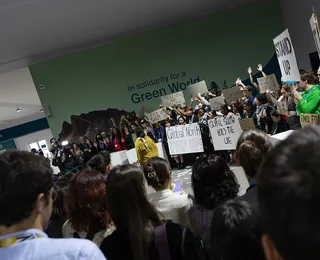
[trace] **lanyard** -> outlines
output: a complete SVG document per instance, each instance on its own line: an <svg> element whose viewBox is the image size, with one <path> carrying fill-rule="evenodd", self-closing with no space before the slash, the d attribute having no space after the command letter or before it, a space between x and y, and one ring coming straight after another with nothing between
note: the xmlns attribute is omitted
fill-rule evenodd
<svg viewBox="0 0 320 260"><path fill-rule="evenodd" d="M32 233L30 234L23 234L6 238L2 240L0 240L0 248L4 248L10 246L14 244L17 244L25 241L28 240L43 238L45 237L41 234L37 233Z"/></svg>

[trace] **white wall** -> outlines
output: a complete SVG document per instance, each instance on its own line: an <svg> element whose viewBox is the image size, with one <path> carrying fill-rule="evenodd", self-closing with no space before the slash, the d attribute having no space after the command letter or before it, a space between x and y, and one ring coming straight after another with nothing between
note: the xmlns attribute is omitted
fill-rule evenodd
<svg viewBox="0 0 320 260"><path fill-rule="evenodd" d="M282 11L283 18L285 27L289 29L292 40L297 58L299 68L304 69L311 69L311 66L309 57L309 53L315 52L316 48L309 21L311 17L312 13L312 7L314 8L319 18L320 16L320 0L280 0L280 4Z"/></svg>
<svg viewBox="0 0 320 260"><path fill-rule="evenodd" d="M16 146L17 150L22 150L29 151L28 147L28 143L30 143L41 140L45 139L49 148L50 148L50 140L53 136L51 131L50 129L47 129L43 130L26 135L14 139Z"/></svg>

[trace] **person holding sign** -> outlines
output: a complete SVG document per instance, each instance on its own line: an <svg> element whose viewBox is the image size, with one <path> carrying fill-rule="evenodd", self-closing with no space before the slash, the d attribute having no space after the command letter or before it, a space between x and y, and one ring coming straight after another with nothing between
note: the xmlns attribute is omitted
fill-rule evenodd
<svg viewBox="0 0 320 260"><path fill-rule="evenodd" d="M303 72L301 75L301 80L299 84L299 87L303 89L304 91L301 96L301 94L295 90L294 95L295 99L297 103L297 112L300 114L320 114L320 88L317 84L317 79L313 73L311 72Z"/></svg>
<svg viewBox="0 0 320 260"><path fill-rule="evenodd" d="M184 159L183 155L181 154L182 155L177 155L173 156L173 157L176 162L178 166L178 170L183 169L185 168ZM185 125L185 123L186 123L184 118L183 117L179 117L178 120L178 125Z"/></svg>
<svg viewBox="0 0 320 260"><path fill-rule="evenodd" d="M139 127L136 131L137 141L136 139L135 145L137 156L138 162L142 165L147 162L150 158L157 157L159 156L158 151L158 149L155 143L150 137L146 135L144 130L140 128Z"/></svg>

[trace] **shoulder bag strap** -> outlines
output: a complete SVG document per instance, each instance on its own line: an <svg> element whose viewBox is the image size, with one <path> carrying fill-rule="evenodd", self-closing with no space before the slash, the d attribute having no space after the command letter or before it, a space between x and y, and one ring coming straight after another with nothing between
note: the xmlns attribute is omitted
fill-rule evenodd
<svg viewBox="0 0 320 260"><path fill-rule="evenodd" d="M171 260L171 256L168 242L166 228L166 224L164 224L157 227L156 226L155 233L155 246L157 250L159 256L159 260Z"/></svg>

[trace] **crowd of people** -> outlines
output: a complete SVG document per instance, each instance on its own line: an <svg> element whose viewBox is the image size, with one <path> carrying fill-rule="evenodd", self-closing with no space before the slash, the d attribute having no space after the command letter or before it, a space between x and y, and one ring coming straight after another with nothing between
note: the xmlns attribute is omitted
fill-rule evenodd
<svg viewBox="0 0 320 260"><path fill-rule="evenodd" d="M270 135L277 134L289 130L301 129L300 114L320 114L320 89L319 85L320 77L320 67L316 75L310 71L301 70L301 81L283 83L279 90L263 92L252 76L253 70L248 67L248 71L252 85L245 86L239 77L235 83L242 91L243 97L228 104L223 104L219 110L211 110L209 99L222 95L220 90L191 98L189 106L179 106L163 108L168 115L168 119L154 124L149 124L146 117L134 121L129 125L124 125L121 130L115 127L111 127L108 133L102 131L96 134L93 141L85 136L79 138L79 142L63 146L57 139L52 138L50 142L52 146L51 151L53 155L52 164L59 167L61 172L75 172L83 168L94 155L102 151L116 152L136 148L138 161L141 164L145 163L149 158L157 153L157 149L154 143L162 142L168 156L169 152L165 128L171 126L192 123L199 123L205 154L214 152L213 141L209 129L208 121L220 117L227 117L231 115L236 115L241 119L252 118L255 128L259 129ZM176 155L170 158L170 165L183 169L186 165L184 155ZM219 151L218 154L227 162L233 159L227 151ZM261 64L257 66L263 77L267 76L263 71Z"/></svg>
<svg viewBox="0 0 320 260"><path fill-rule="evenodd" d="M319 223L320 213L317 206L320 201L319 184L319 165L320 126L315 125L296 131L274 148L267 134L259 129L253 129L243 132L238 141L234 157L238 165L242 166L251 185L245 194L239 196L239 186L236 176L225 161L218 155L213 153L200 155L193 164L191 178L193 195L174 191L169 162L156 156L150 158L140 167L130 164L120 165L113 168L109 151L101 151L90 159L83 170L77 173L70 172L54 180L53 172L49 162L42 156L38 156L31 152L17 151L7 151L0 155L0 206L3 210L0 215L0 255L2 260L27 259L64 259L68 260L103 259L119 259L152 260L176 259L251 260L315 259L319 257ZM154 194L147 195L146 184L156 189Z"/></svg>

